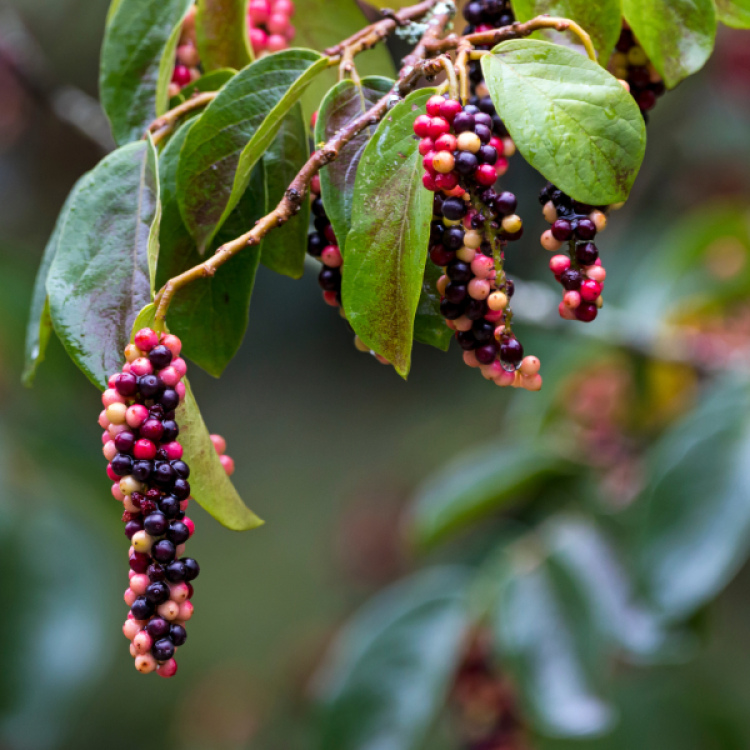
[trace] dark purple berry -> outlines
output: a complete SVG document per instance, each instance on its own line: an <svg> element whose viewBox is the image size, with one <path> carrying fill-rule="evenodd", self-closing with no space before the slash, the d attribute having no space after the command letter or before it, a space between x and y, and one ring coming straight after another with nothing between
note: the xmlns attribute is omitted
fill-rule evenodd
<svg viewBox="0 0 750 750"><path fill-rule="evenodd" d="M168 521L164 514L158 511L148 515L144 521L144 528L150 536L158 537L163 535L167 531L168 525Z"/></svg>
<svg viewBox="0 0 750 750"><path fill-rule="evenodd" d="M190 470L188 465L183 461L178 459L171 462L172 467L178 476L183 478L188 479L190 475Z"/></svg>
<svg viewBox="0 0 750 750"><path fill-rule="evenodd" d="M162 513L169 519L175 518L180 509L180 504L178 499L173 495L167 495L160 501L159 506Z"/></svg>
<svg viewBox="0 0 750 750"><path fill-rule="evenodd" d="M143 523L142 519L134 519L127 522L125 528L125 534L128 539L131 539L134 534L139 531L143 529Z"/></svg>
<svg viewBox="0 0 750 750"><path fill-rule="evenodd" d="M465 108L465 112L459 112L455 117L453 121L453 129L456 134L459 134L463 132L474 130L475 122L473 114L468 113Z"/></svg>
<svg viewBox="0 0 750 750"><path fill-rule="evenodd" d="M164 420L162 423L163 429L163 433L161 437L161 442L167 443L175 441L179 434L179 428L176 421L172 420Z"/></svg>
<svg viewBox="0 0 750 750"><path fill-rule="evenodd" d="M493 324L485 320L478 320L473 323L472 329L473 334L477 341L483 344L493 340L495 327Z"/></svg>
<svg viewBox="0 0 750 750"><path fill-rule="evenodd" d="M188 481L178 476L174 481L172 489L172 494L179 500L186 500L190 495L190 485Z"/></svg>
<svg viewBox="0 0 750 750"><path fill-rule="evenodd" d="M473 321L481 319L486 315L488 308L486 300L481 300L469 299L464 313L466 317Z"/></svg>
<svg viewBox="0 0 750 750"><path fill-rule="evenodd" d="M178 560L176 560L169 563L166 567L166 579L174 583L185 580L186 570L184 563Z"/></svg>
<svg viewBox="0 0 750 750"><path fill-rule="evenodd" d="M176 624L172 624L169 631L170 637L172 641L176 647L182 646L187 640L187 634L186 630L182 625Z"/></svg>
<svg viewBox="0 0 750 750"><path fill-rule="evenodd" d="M130 553L129 560L130 568L136 573L141 574L145 573L149 566L150 558L148 554L137 552Z"/></svg>
<svg viewBox="0 0 750 750"><path fill-rule="evenodd" d="M118 376L115 384L115 388L120 395L124 397L130 397L136 394L137 388L137 378L134 374L122 372Z"/></svg>
<svg viewBox="0 0 750 750"><path fill-rule="evenodd" d="M134 619L139 620L148 620L154 613L154 606L145 596L138 596L131 607Z"/></svg>
<svg viewBox="0 0 750 750"><path fill-rule="evenodd" d="M147 480L153 471L153 462L146 460L138 460L133 463L132 476L139 481L143 482Z"/></svg>
<svg viewBox="0 0 750 750"><path fill-rule="evenodd" d="M319 196L312 201L311 208L313 214L317 217L326 217L326 213L322 199Z"/></svg>
<svg viewBox="0 0 750 750"><path fill-rule="evenodd" d="M166 572L163 566L157 563L153 563L148 567L147 574L152 582L157 581L161 581L165 580L166 576Z"/></svg>
<svg viewBox="0 0 750 750"><path fill-rule="evenodd" d="M581 286L583 279L581 272L573 268L569 268L560 275L560 282L565 289L569 291L573 291L578 290Z"/></svg>
<svg viewBox="0 0 750 750"><path fill-rule="evenodd" d="M583 265L593 265L599 257L599 253L595 244L591 242L577 245L575 253L576 255L576 260Z"/></svg>
<svg viewBox="0 0 750 750"><path fill-rule="evenodd" d="M451 250L457 250L463 246L465 231L456 225L445 230L442 244L447 248Z"/></svg>
<svg viewBox="0 0 750 750"><path fill-rule="evenodd" d="M456 334L456 338L461 349L465 351L470 351L474 349L479 345L472 332L473 331L458 331Z"/></svg>
<svg viewBox="0 0 750 750"><path fill-rule="evenodd" d="M500 345L500 357L503 362L512 365L517 365L522 361L524 353L523 346L515 337L504 340Z"/></svg>
<svg viewBox="0 0 750 750"><path fill-rule="evenodd" d="M477 156L469 151L459 152L455 160L455 169L460 174L466 176L472 175L476 169L479 163Z"/></svg>
<svg viewBox="0 0 750 750"><path fill-rule="evenodd" d="M147 374L138 378L138 389L140 394L144 397L148 399L155 397L161 389L162 382L160 378L153 374Z"/></svg>
<svg viewBox="0 0 750 750"><path fill-rule="evenodd" d="M492 128L492 116L489 114L482 111L478 111L474 116L476 125L480 124L490 129Z"/></svg>
<svg viewBox="0 0 750 750"><path fill-rule="evenodd" d="M175 557L176 551L174 543L166 539L162 539L153 546L151 552L154 559L163 564L171 562Z"/></svg>
<svg viewBox="0 0 750 750"><path fill-rule="evenodd" d="M126 476L132 473L133 463L133 459L128 455L119 453L111 460L111 467L113 472L118 476Z"/></svg>
<svg viewBox="0 0 750 750"><path fill-rule="evenodd" d="M308 253L313 257L319 257L323 249L329 244L326 239L316 232L309 234L308 241Z"/></svg>
<svg viewBox="0 0 750 750"><path fill-rule="evenodd" d="M157 581L149 584L146 590L145 595L148 600L155 605L158 605L168 600L170 596L170 590L168 585L162 581Z"/></svg>
<svg viewBox="0 0 750 750"><path fill-rule="evenodd" d="M440 301L440 312L443 317L448 320L455 320L463 314L464 306L460 304L452 303L445 298Z"/></svg>
<svg viewBox="0 0 750 750"><path fill-rule="evenodd" d="M338 268L329 268L324 266L321 270L318 279L320 287L325 291L339 291L341 288L341 274Z"/></svg>
<svg viewBox="0 0 750 750"><path fill-rule="evenodd" d="M470 265L457 259L447 266L447 275L451 281L461 284L467 284L473 277Z"/></svg>
<svg viewBox="0 0 750 750"><path fill-rule="evenodd" d="M185 580L189 582L197 578L200 572L200 567L196 560L192 558L183 557L180 561L185 565Z"/></svg>
<svg viewBox="0 0 750 750"><path fill-rule="evenodd" d="M169 526L166 537L176 545L183 544L189 539L190 535L188 527L183 523L179 521L173 521Z"/></svg>
<svg viewBox="0 0 750 750"><path fill-rule="evenodd" d="M447 284L445 291L445 298L450 302L456 304L460 303L465 300L467 293L467 286L464 284L460 284L451 282Z"/></svg>
<svg viewBox="0 0 750 750"><path fill-rule="evenodd" d="M478 361L482 364L488 365L492 363L495 359L498 351L498 347L496 342L492 341L481 346L474 351Z"/></svg>
<svg viewBox="0 0 750 750"><path fill-rule="evenodd" d="M169 487L173 482L176 476L176 472L169 463L164 462L157 466L154 473L154 482L161 487Z"/></svg>
<svg viewBox="0 0 750 750"><path fill-rule="evenodd" d="M155 642L152 648L152 654L157 661L168 661L174 655L175 647L171 640L166 637Z"/></svg>
<svg viewBox="0 0 750 750"><path fill-rule="evenodd" d="M582 218L577 221L575 228L576 237L581 240L592 240L596 234L596 226L593 221L587 218Z"/></svg>
<svg viewBox="0 0 750 750"><path fill-rule="evenodd" d="M176 390L167 387L160 397L160 403L167 412L174 411L179 404L179 396Z"/></svg>
<svg viewBox="0 0 750 750"><path fill-rule="evenodd" d="M151 364L157 370L163 369L171 364L173 357L172 352L165 345L158 345L149 352L148 357Z"/></svg>
<svg viewBox="0 0 750 750"><path fill-rule="evenodd" d="M488 144L492 136L492 132L490 128L485 125L477 124L474 129L475 133L480 139L483 144Z"/></svg>
<svg viewBox="0 0 750 750"><path fill-rule="evenodd" d="M487 164L494 165L498 158L497 151L492 145L482 145L477 153L478 161L483 164Z"/></svg>
<svg viewBox="0 0 750 750"><path fill-rule="evenodd" d="M454 221L462 219L466 213L466 202L459 198L455 197L450 197L445 200L443 204L443 215L449 220Z"/></svg>
<svg viewBox="0 0 750 750"><path fill-rule="evenodd" d="M566 241L570 239L573 231L571 223L565 219L557 219L552 226L551 231L554 237L559 241Z"/></svg>
<svg viewBox="0 0 750 750"><path fill-rule="evenodd" d="M484 9L481 2L476 2L476 1L468 4L464 9L463 13L465 20L471 24L478 25L482 23L484 19Z"/></svg>
<svg viewBox="0 0 750 750"><path fill-rule="evenodd" d="M121 453L129 453L131 452L136 441L136 437L134 433L128 430L124 430L115 437L114 441L117 451Z"/></svg>
<svg viewBox="0 0 750 750"><path fill-rule="evenodd" d="M157 616L148 622L146 629L149 634L155 641L166 636L170 633L171 627L170 622L163 618Z"/></svg>
<svg viewBox="0 0 750 750"><path fill-rule="evenodd" d="M494 207L500 215L510 215L516 212L517 202L516 196L511 192L505 191L500 193L495 201Z"/></svg>

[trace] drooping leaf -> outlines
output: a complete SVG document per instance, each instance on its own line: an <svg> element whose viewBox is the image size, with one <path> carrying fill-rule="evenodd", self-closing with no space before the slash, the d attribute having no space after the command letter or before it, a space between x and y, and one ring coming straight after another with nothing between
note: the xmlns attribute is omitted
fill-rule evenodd
<svg viewBox="0 0 750 750"><path fill-rule="evenodd" d="M512 5L517 21L526 22L537 16L546 14L575 21L590 35L598 56L600 64L606 65L617 41L621 30L621 7L620 0L602 0L596 3L586 2L586 0L515 0ZM550 41L576 47L580 51L584 51L578 37L569 32L563 33L552 30L545 30L537 33Z"/></svg>
<svg viewBox="0 0 750 750"><path fill-rule="evenodd" d="M46 287L49 271L56 254L62 228L67 219L72 202L83 178L72 188L58 216L55 226L46 246L38 269L33 292L29 318L26 333L24 370L22 376L22 381L28 388L32 385L38 367L44 359L47 346L52 329L52 324Z"/></svg>
<svg viewBox="0 0 750 750"><path fill-rule="evenodd" d="M272 141L283 119L318 72L327 66L327 59L312 51L293 49L266 56L241 71L226 84L213 102L206 108L197 126L190 131L182 149L177 176L180 209L186 225L202 254L239 201L248 185L253 168Z"/></svg>
<svg viewBox="0 0 750 750"><path fill-rule="evenodd" d="M316 695L319 708L319 722L316 740L317 747L341 750L409 750L420 747L428 728L442 709L450 682L459 660L468 624L466 593L467 576L463 568L434 568L417 574L377 595L353 617L336 640L316 685Z"/></svg>
<svg viewBox="0 0 750 750"><path fill-rule="evenodd" d="M320 171L321 193L328 217L332 224L341 252L345 252L346 238L351 228L351 216L354 188L358 167L366 146L377 127L373 125L365 129L341 149L338 158ZM360 86L349 80L342 80L328 92L319 109L315 132L316 144L325 143L344 127L366 111L391 90L393 83L391 79L378 76L363 79Z"/></svg>
<svg viewBox="0 0 750 750"><path fill-rule="evenodd" d="M422 167L417 142L413 135L413 122L424 109L426 101L435 89L423 89L411 94L388 113L367 146L359 165L352 206L352 228L347 238L342 291L343 303L349 321L357 334L371 349L387 358L402 377L406 377L410 366L414 321L423 283L432 207L432 194L421 185Z"/></svg>
<svg viewBox="0 0 750 750"><path fill-rule="evenodd" d="M46 282L53 328L70 356L95 385L104 387L110 374L121 367L123 350L129 341L133 321L143 307L152 300L158 245L160 206L157 158L152 142L148 139L122 147L108 156L93 170L81 180L69 208L68 217L60 231L57 250Z"/></svg>
<svg viewBox="0 0 750 750"><path fill-rule="evenodd" d="M746 29L750 28L750 2L747 0L715 0L717 19L724 24L731 27L736 28Z"/></svg>
<svg viewBox="0 0 750 750"><path fill-rule="evenodd" d="M645 152L645 124L636 103L612 75L595 63L572 50L546 42L534 40L515 40L502 43L482 59L482 66L493 102L522 154L542 175L577 200L596 206L626 200L639 169Z"/></svg>
<svg viewBox="0 0 750 750"><path fill-rule="evenodd" d="M441 269L433 263L427 261L421 295L419 300L415 317L414 330L414 340L440 349L444 352L448 350L453 334L452 330L448 328L440 312L440 296L437 290L436 284L442 273Z"/></svg>
<svg viewBox="0 0 750 750"><path fill-rule="evenodd" d="M524 540L505 549L495 574L497 598L492 625L498 659L504 671L511 675L524 703L526 716L530 717L533 728L543 734L558 737L585 737L603 733L611 727L615 718L613 710L597 693L594 676L587 662L586 648L591 648L590 638L583 638L576 631L575 608L568 606L556 589L544 559L540 557L532 542Z"/></svg>
<svg viewBox="0 0 750 750"><path fill-rule="evenodd" d="M301 104L297 103L283 120L274 140L263 157L263 166L266 183L266 211L273 210L282 199L290 183L307 161L310 154L308 133L304 120ZM304 199L298 213L290 218L284 225L272 231L264 238L261 262L272 271L298 279L303 274L309 227L310 200Z"/></svg>
<svg viewBox="0 0 750 750"><path fill-rule="evenodd" d="M254 57L248 36L247 19L247 10L248 0L197 0L196 37L202 65L207 72L223 68L233 68L239 70L252 62Z"/></svg>
<svg viewBox="0 0 750 750"><path fill-rule="evenodd" d="M295 45L322 51L338 43L359 31L367 25L368 21L357 3L350 0L306 0L296 4L296 12L292 19L296 32L294 40ZM392 58L385 45L379 44L372 49L356 57L356 65L358 73L361 77L381 75L395 77L395 69ZM310 86L303 97L303 104L307 118L319 108L321 102L326 94L337 81L337 70L333 68L328 71L324 71Z"/></svg>
<svg viewBox="0 0 750 750"><path fill-rule="evenodd" d="M170 100L170 109L175 107L191 98L194 93L199 92L203 92L218 91L235 75L237 71L231 68L223 68L207 73L181 89L180 93Z"/></svg>
<svg viewBox="0 0 750 750"><path fill-rule="evenodd" d="M415 543L428 547L477 520L502 510L526 498L551 477L568 475L575 470L573 466L551 451L535 444L523 442L515 445L491 444L458 458L447 465L418 489L411 508L411 530Z"/></svg>
<svg viewBox="0 0 750 750"><path fill-rule="evenodd" d="M579 600L585 603L588 617L593 621L598 632L614 645L624 649L635 661L650 661L669 655L670 644L658 617L636 598L634 583L610 542L590 519L582 515L564 513L556 516L545 523L540 533L549 556L550 567L579 592Z"/></svg>
<svg viewBox="0 0 750 750"><path fill-rule="evenodd" d="M639 545L635 551L641 579L648 595L666 619L676 620L684 618L715 596L739 569L750 553L750 506L747 501L750 491L750 392L746 382L729 381L715 384L699 406L665 434L652 452L646 489L639 503L643 518Z"/></svg>
<svg viewBox="0 0 750 750"><path fill-rule="evenodd" d="M262 247L248 247L220 267L213 277L198 280L176 292L167 316L170 329L182 339L184 355L215 377L219 377L238 350L247 328L249 304ZM161 153L159 166L163 200L163 215L160 234L161 245L157 280L159 288L171 278L200 263L202 259L182 219L178 205L176 179L180 150L196 120L191 120L181 126ZM215 247L247 231L265 213L265 193L262 164L255 168L248 187L239 204L211 246Z"/></svg>
<svg viewBox="0 0 750 750"><path fill-rule="evenodd" d="M131 331L130 343L134 343L136 334L141 330L145 328L149 328L153 329L155 326L155 319L157 311L157 305L154 303L149 303L139 312L134 321Z"/></svg>
<svg viewBox="0 0 750 750"><path fill-rule="evenodd" d="M190 480L191 494L198 504L224 526L235 531L249 530L262 525L263 521L245 506L221 464L193 395L189 384L185 378L186 395L176 412L176 420L180 427L179 440L184 450L184 459L191 468Z"/></svg>
<svg viewBox="0 0 750 750"><path fill-rule="evenodd" d="M650 60L669 88L676 86L683 79L701 69L712 53L716 34L716 12L713 0L622 0L623 14Z"/></svg>
<svg viewBox="0 0 750 750"><path fill-rule="evenodd" d="M111 123L115 141L120 145L141 138L150 122L168 109L168 86L174 64L174 56L182 21L193 0L119 0L106 28L101 57L100 80L100 96L103 107Z"/></svg>

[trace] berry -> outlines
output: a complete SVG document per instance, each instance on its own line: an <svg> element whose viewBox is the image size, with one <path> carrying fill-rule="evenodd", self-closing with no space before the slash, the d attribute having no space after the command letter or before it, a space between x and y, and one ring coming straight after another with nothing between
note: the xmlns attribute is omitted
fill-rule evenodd
<svg viewBox="0 0 750 750"><path fill-rule="evenodd" d="M154 643L152 650L154 658L158 661L166 661L172 658L175 650L175 646L170 639L164 638Z"/></svg>
<svg viewBox="0 0 750 750"><path fill-rule="evenodd" d="M181 561L185 567L185 581L191 581L198 577L200 571L200 567L198 563L194 559L190 558L182 558Z"/></svg>
<svg viewBox="0 0 750 750"><path fill-rule="evenodd" d="M519 364L523 358L524 352L523 347L516 338L509 338L500 343L500 357L502 361L514 366Z"/></svg>
<svg viewBox="0 0 750 750"><path fill-rule="evenodd" d="M571 238L573 231L571 224L567 219L557 219L552 226L551 231L554 238L560 241L566 241Z"/></svg>
<svg viewBox="0 0 750 750"><path fill-rule="evenodd" d="M170 638L176 647L182 646L187 641L187 632L183 626L175 623L170 626L169 632Z"/></svg>
<svg viewBox="0 0 750 750"><path fill-rule="evenodd" d="M145 597L155 606L167 601L170 597L170 590L167 584L162 581L155 581L148 585L145 592Z"/></svg>
<svg viewBox="0 0 750 750"><path fill-rule="evenodd" d="M575 251L576 259L581 265L593 265L599 257L598 249L593 243L588 242L584 244L578 244Z"/></svg>

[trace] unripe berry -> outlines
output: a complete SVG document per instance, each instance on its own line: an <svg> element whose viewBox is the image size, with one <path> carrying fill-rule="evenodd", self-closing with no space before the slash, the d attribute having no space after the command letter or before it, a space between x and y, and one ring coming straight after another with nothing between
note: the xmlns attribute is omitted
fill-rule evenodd
<svg viewBox="0 0 750 750"><path fill-rule="evenodd" d="M563 303L565 307L571 310L574 310L580 306L581 302L581 296L580 292L576 291L567 291L563 296Z"/></svg>
<svg viewBox="0 0 750 750"><path fill-rule="evenodd" d="M440 116L443 103L446 101L441 95L434 95L429 98L426 104L426 108L427 114L431 117L435 117Z"/></svg>
<svg viewBox="0 0 750 750"><path fill-rule="evenodd" d="M541 365L540 361L536 356L525 356L521 363L519 369L522 375L529 377L539 373Z"/></svg>
<svg viewBox="0 0 750 750"><path fill-rule="evenodd" d="M522 375L520 383L521 387L529 391L540 391L542 387L542 377L538 373L530 376L526 376Z"/></svg>
<svg viewBox="0 0 750 750"><path fill-rule="evenodd" d="M503 230L509 234L515 234L521 230L523 226L522 219L516 213L503 218L501 225Z"/></svg>
<svg viewBox="0 0 750 750"><path fill-rule="evenodd" d="M496 291L489 295L488 300L489 309L495 312L501 312L506 309L509 301L507 295L502 292Z"/></svg>
<svg viewBox="0 0 750 750"><path fill-rule="evenodd" d="M177 619L183 622L190 620L193 614L194 610L194 605L188 600L179 605L179 610Z"/></svg>
<svg viewBox="0 0 750 750"><path fill-rule="evenodd" d="M107 461L111 462L117 454L117 449L113 440L109 440L103 447L103 454Z"/></svg>
<svg viewBox="0 0 750 750"><path fill-rule="evenodd" d="M149 375L153 373L153 366L147 357L143 357L134 361L131 365L131 373L139 377L145 375Z"/></svg>
<svg viewBox="0 0 750 750"><path fill-rule="evenodd" d="M148 409L144 406L140 404L134 404L126 409L125 421L130 428L138 429L145 422L148 417Z"/></svg>
<svg viewBox="0 0 750 750"><path fill-rule="evenodd" d="M160 618L169 621L177 619L180 609L180 605L173 601L169 600L157 607L157 612Z"/></svg>
<svg viewBox="0 0 750 750"><path fill-rule="evenodd" d="M265 24L269 20L271 13L271 3L267 0L250 0L247 11L248 15L254 24L259 25Z"/></svg>
<svg viewBox="0 0 750 750"><path fill-rule="evenodd" d="M276 0L273 4L273 11L276 13L282 13L290 18L294 16L295 10L294 4L292 0Z"/></svg>
<svg viewBox="0 0 750 750"><path fill-rule="evenodd" d="M589 216L590 219L594 224L597 232L601 232L606 228L607 222L607 217L603 212L598 210L594 210Z"/></svg>
<svg viewBox="0 0 750 750"><path fill-rule="evenodd" d="M457 146L458 150L476 154L480 149L482 144L480 139L474 132L461 132L457 139Z"/></svg>
<svg viewBox="0 0 750 750"><path fill-rule="evenodd" d="M133 638L133 645L137 653L144 654L150 652L153 644L153 639L146 630L142 630Z"/></svg>
<svg viewBox="0 0 750 750"><path fill-rule="evenodd" d="M156 670L157 668L157 663L154 657L150 654L139 654L135 660L135 666L136 670L143 674L147 674Z"/></svg>
<svg viewBox="0 0 750 750"><path fill-rule="evenodd" d="M606 271L604 267L595 265L590 267L586 269L586 275L591 279L602 284L606 278Z"/></svg>
<svg viewBox="0 0 750 750"><path fill-rule="evenodd" d="M564 243L554 237L551 230L546 230L541 237L541 243L544 249L553 252L560 250Z"/></svg>
<svg viewBox="0 0 750 750"><path fill-rule="evenodd" d="M471 264L472 271L478 279L487 279L494 269L494 263L493 259L485 255L476 255Z"/></svg>
<svg viewBox="0 0 750 750"><path fill-rule="evenodd" d="M173 388L181 380L181 376L174 366L169 366L159 371L159 377L167 388Z"/></svg>
<svg viewBox="0 0 750 750"><path fill-rule="evenodd" d="M228 476L232 476L235 470L235 465L233 459L230 457L222 454L219 458L222 466Z"/></svg>
<svg viewBox="0 0 750 750"><path fill-rule="evenodd" d="M571 264L570 258L564 255L555 255L550 260L549 267L553 274L559 275L570 268Z"/></svg>
<svg viewBox="0 0 750 750"><path fill-rule="evenodd" d="M134 338L134 345L143 352L148 352L159 343L159 338L155 331L149 328L144 328L137 332Z"/></svg>
<svg viewBox="0 0 750 750"><path fill-rule="evenodd" d="M258 55L266 50L268 43L268 35L262 29L252 28L248 32L249 40L255 54Z"/></svg>
<svg viewBox="0 0 750 750"><path fill-rule="evenodd" d="M271 34L268 38L266 46L270 52L278 52L288 48L289 45L286 37L279 34Z"/></svg>
<svg viewBox="0 0 750 750"><path fill-rule="evenodd" d="M516 377L516 372L503 370L503 372L494 379L496 384L501 387L507 387L511 386L515 383Z"/></svg>
<svg viewBox="0 0 750 750"><path fill-rule="evenodd" d="M456 251L456 258L466 263L472 263L477 254L476 250L472 248L465 246Z"/></svg>
<svg viewBox="0 0 750 750"><path fill-rule="evenodd" d="M545 219L548 223L553 224L558 218L558 214L554 204L552 201L548 201L543 208L543 215Z"/></svg>
<svg viewBox="0 0 750 750"><path fill-rule="evenodd" d="M126 619L122 629L125 636L128 640L132 641L141 630L140 625L133 619Z"/></svg>
<svg viewBox="0 0 750 750"><path fill-rule="evenodd" d="M480 366L480 362L478 360L474 351L465 351L463 354L463 359L465 364L472 368L476 368Z"/></svg>
<svg viewBox="0 0 750 750"><path fill-rule="evenodd" d="M454 169L455 161L453 154L447 151L441 151L436 153L432 160L433 169L440 174L448 174Z"/></svg>
<svg viewBox="0 0 750 750"><path fill-rule="evenodd" d="M132 545L136 552L144 554L149 553L155 540L149 534L144 531L140 531L134 535L131 541Z"/></svg>
<svg viewBox="0 0 750 750"><path fill-rule="evenodd" d="M129 587L125 592L123 597L126 604L130 607L132 607L136 600L138 595Z"/></svg>
<svg viewBox="0 0 750 750"><path fill-rule="evenodd" d="M127 410L127 406L122 403L112 403L106 408L105 413L107 418L111 424L118 425L125 423L125 417Z"/></svg>
<svg viewBox="0 0 750 750"><path fill-rule="evenodd" d="M172 677L177 673L178 667L177 663L174 658L171 658L165 662L157 667L156 671L159 676L166 678Z"/></svg>
<svg viewBox="0 0 750 750"><path fill-rule="evenodd" d="M273 12L266 25L269 32L273 34L285 35L290 24L289 19L287 16L281 13Z"/></svg>
<svg viewBox="0 0 750 750"><path fill-rule="evenodd" d="M139 348L133 344L128 344L124 351L125 357L128 363L131 363L137 359L143 356L143 352Z"/></svg>

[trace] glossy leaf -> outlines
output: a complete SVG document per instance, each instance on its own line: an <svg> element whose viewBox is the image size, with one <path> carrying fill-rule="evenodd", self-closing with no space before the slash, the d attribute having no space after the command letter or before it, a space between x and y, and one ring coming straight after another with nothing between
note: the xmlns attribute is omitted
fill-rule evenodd
<svg viewBox="0 0 750 750"><path fill-rule="evenodd" d="M411 532L416 543L423 546L430 546L472 523L521 501L552 477L568 475L574 470L573 466L552 452L534 444L520 443L515 445L493 444L477 449L452 461L430 478L416 493L411 510Z"/></svg>
<svg viewBox="0 0 750 750"><path fill-rule="evenodd" d="M231 68L225 68L212 71L204 75L181 89L180 93L170 100L170 108L173 108L186 101L196 92L201 92L218 91L235 75L237 71Z"/></svg>
<svg viewBox="0 0 750 750"><path fill-rule="evenodd" d="M570 19L578 23L590 36L597 52L599 61L602 65L606 65L617 41L621 30L621 7L620 0L604 0L594 3L583 0L514 0L513 4L516 20L524 22L540 15L547 15ZM571 33L562 33L551 30L545 30L537 33L550 41L574 46L585 54L578 37Z"/></svg>
<svg viewBox="0 0 750 750"><path fill-rule="evenodd" d="M497 602L493 617L493 629L498 658L503 670L511 675L525 705L525 713L536 730L547 735L559 737L584 737L603 733L611 727L615 718L612 708L598 696L586 664L585 643L575 632L576 622L570 618L575 610L567 608L556 590L548 569L532 543L520 542L508 548L496 572Z"/></svg>
<svg viewBox="0 0 750 750"><path fill-rule="evenodd" d="M298 102L284 119L274 140L263 157L263 167L266 184L266 210L271 211L282 200L289 185L308 159L310 154L309 140L301 106ZM309 227L310 201L305 198L298 213L291 217L285 224L269 233L264 239L261 260L264 265L275 272L297 279L303 275Z"/></svg>
<svg viewBox="0 0 750 750"><path fill-rule="evenodd" d="M492 54L482 57L482 66L493 102L522 154L542 175L577 200L596 206L626 200L639 169L645 152L645 124L636 103L612 75L595 63L572 50L546 42L534 40L514 40L497 45Z"/></svg>
<svg viewBox="0 0 750 750"><path fill-rule="evenodd" d="M337 638L315 687L320 712L316 747L340 750L409 750L420 747L429 727L443 708L450 682L459 661L468 625L465 588L467 582L465 569L445 567L419 573L379 594L354 615Z"/></svg>
<svg viewBox="0 0 750 750"><path fill-rule="evenodd" d="M647 487L640 501L640 509L643 516L641 540L636 552L640 575L648 595L665 617L673 620L685 618L717 594L745 562L750 552L750 506L747 501L750 491L750 392L746 383L729 380L712 387L698 407L663 436L652 452Z"/></svg>
<svg viewBox="0 0 750 750"><path fill-rule="evenodd" d="M685 78L701 69L712 53L716 34L716 13L713 0L622 0L623 14L650 60L665 82L668 88L672 88Z"/></svg>
<svg viewBox="0 0 750 750"><path fill-rule="evenodd" d="M596 629L613 644L625 650L637 661L650 661L667 654L669 646L666 634L655 614L636 598L634 585L628 572L618 557L611 543L590 519L584 516L570 513L557 515L545 523L540 532L551 566L579 593L579 599L585 603L588 617L594 621Z"/></svg>
<svg viewBox="0 0 750 750"><path fill-rule="evenodd" d="M190 482L191 494L198 504L224 526L235 531L249 530L262 525L263 521L245 506L221 464L195 400L189 384L185 378L186 398L176 411L176 420L180 426L179 440L184 450L184 459L191 468Z"/></svg>
<svg viewBox="0 0 750 750"><path fill-rule="evenodd" d="M193 0L119 0L106 28L101 57L100 80L100 96L103 107L110 121L115 140L120 145L141 138L150 122L168 109L168 86L174 65L174 55L183 19Z"/></svg>
<svg viewBox="0 0 750 750"><path fill-rule="evenodd" d="M151 301L158 248L160 205L156 153L150 139L122 147L108 156L80 182L70 205L68 217L60 231L57 250L47 281L51 317L55 331L71 357L95 385L104 387L109 375L121 367L123 350L129 341L133 321L142 308Z"/></svg>
<svg viewBox="0 0 750 750"><path fill-rule="evenodd" d="M365 129L341 149L338 158L320 170L321 192L327 215L333 226L340 249L344 254L346 238L351 228L351 216L354 187L359 164L367 144L376 131L376 125ZM328 92L319 109L315 132L315 143L326 143L344 127L366 111L391 90L393 82L390 78L378 77L364 78L358 86L352 80L342 80Z"/></svg>
<svg viewBox="0 0 750 750"><path fill-rule="evenodd" d="M327 65L327 60L313 51L293 49L266 56L241 71L228 82L203 113L197 126L191 129L182 149L177 176L180 210L186 225L202 254L239 201L248 185L253 168L271 143L283 119L297 101L311 79Z"/></svg>
<svg viewBox="0 0 750 750"><path fill-rule="evenodd" d="M442 274L441 269L429 260L426 264L422 290L415 317L414 332L414 340L447 351L454 332L447 326L439 308L441 298L435 285Z"/></svg>
<svg viewBox="0 0 750 750"><path fill-rule="evenodd" d="M389 360L404 378L409 373L415 315L422 288L432 212L432 194L423 187L421 181L423 169L417 141L413 136L413 122L424 109L425 102L436 90L424 89L413 93L390 111L365 149L358 170L352 207L352 228L347 238L342 293L347 318L357 334L369 347Z"/></svg>
<svg viewBox="0 0 750 750"><path fill-rule="evenodd" d="M219 377L239 349L247 327L250 300L262 247L252 247L244 250L219 268L213 277L198 280L177 292L169 308L168 323L171 330L182 339L184 355L215 377ZM162 186L163 208L160 236L161 245L157 280L159 288L171 278L201 262L196 246L182 220L177 199L176 177L180 152L190 130L196 124L193 120L181 125L160 156L160 178ZM237 207L212 245L214 247L247 231L265 212L265 191L262 167L260 163L254 171L250 184Z"/></svg>
<svg viewBox="0 0 750 750"><path fill-rule="evenodd" d="M44 359L47 345L53 329L50 313L47 292L47 280L49 271L56 254L62 229L67 219L72 202L83 177L71 190L57 218L55 226L46 246L38 269L33 291L29 318L26 333L24 370L22 376L23 383L28 387L32 385L39 365Z"/></svg>
<svg viewBox="0 0 750 750"><path fill-rule="evenodd" d="M715 0L717 19L724 24L731 27L736 28L746 29L750 28L750 0Z"/></svg>
<svg viewBox="0 0 750 750"><path fill-rule="evenodd" d="M242 69L253 61L254 56L249 42L247 24L247 10L248 0L197 0L196 37L202 65L207 72L225 68Z"/></svg>

